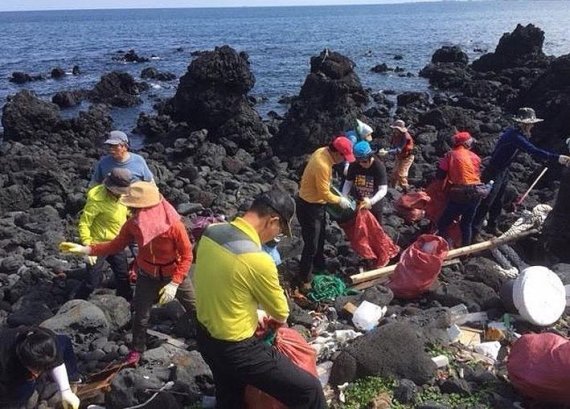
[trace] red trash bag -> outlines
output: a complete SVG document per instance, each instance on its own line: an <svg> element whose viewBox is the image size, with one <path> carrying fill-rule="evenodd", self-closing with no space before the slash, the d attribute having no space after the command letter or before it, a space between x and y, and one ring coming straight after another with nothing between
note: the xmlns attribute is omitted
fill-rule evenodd
<svg viewBox="0 0 570 409"><path fill-rule="evenodd" d="M340 224L352 246L355 252L361 257L367 260L376 260L376 268L382 267L388 264L391 259L399 253L400 249L384 231L372 213L366 209L360 209L355 218L345 223Z"/></svg>
<svg viewBox="0 0 570 409"><path fill-rule="evenodd" d="M302 369L317 377L316 359L316 352L307 342L300 333L291 328L281 327L277 331L273 347L286 356L295 364ZM246 409L287 409L287 407L276 399L262 391L248 384L245 389L244 399Z"/></svg>
<svg viewBox="0 0 570 409"><path fill-rule="evenodd" d="M570 341L558 335L550 333L543 333L539 334L527 334L518 339L513 345L507 361L507 368L510 381L521 394L541 401L568 404L570 400Z"/></svg>
<svg viewBox="0 0 570 409"><path fill-rule="evenodd" d="M406 222L410 223L418 221L424 217L427 204L430 200L430 198L423 190L418 192L413 192L402 195L395 203L395 209L398 214L405 219Z"/></svg>
<svg viewBox="0 0 570 409"><path fill-rule="evenodd" d="M414 243L403 252L394 272L386 286L392 290L395 296L399 298L410 299L415 298L429 289L439 274L442 264L448 253L448 243L442 238L435 235L421 235Z"/></svg>

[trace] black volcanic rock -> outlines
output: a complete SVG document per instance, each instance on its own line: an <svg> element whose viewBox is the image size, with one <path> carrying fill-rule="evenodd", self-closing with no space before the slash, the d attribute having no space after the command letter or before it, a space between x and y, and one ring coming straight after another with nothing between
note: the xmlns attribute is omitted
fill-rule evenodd
<svg viewBox="0 0 570 409"><path fill-rule="evenodd" d="M281 125L278 135L273 139L273 146L277 153L284 155L299 155L310 152L316 148L328 144L335 134L353 127L357 118L367 121L362 116L362 111L368 101L368 96L354 70L354 63L348 58L336 52L326 50L311 58L311 72L306 78L298 97L294 98L290 109L285 120Z"/></svg>
<svg viewBox="0 0 570 409"><path fill-rule="evenodd" d="M59 79L65 76L65 70L59 67L53 68L50 74L51 78L58 79Z"/></svg>
<svg viewBox="0 0 570 409"><path fill-rule="evenodd" d="M257 113L249 104L247 94L253 87L255 83L255 77L251 71L247 54L243 52L239 53L228 46L217 47L212 51L203 53L191 63L186 74L181 78L176 94L170 102L170 114L174 120L187 122L194 129L208 129L210 141L219 141L232 155L240 147L253 154L264 152L267 148L267 141L270 137L268 130Z"/></svg>
<svg viewBox="0 0 570 409"><path fill-rule="evenodd" d="M52 98L52 102L56 104L61 108L67 108L79 105L85 96L85 92L81 91L60 91L55 94Z"/></svg>
<svg viewBox="0 0 570 409"><path fill-rule="evenodd" d="M129 73L115 71L110 73L103 75L90 94L90 99L94 102L106 103L114 106L123 107L129 107L137 105L141 103L140 92L148 89L148 85L141 83L137 83Z"/></svg>
<svg viewBox="0 0 570 409"><path fill-rule="evenodd" d="M477 71L498 71L507 68L531 66L535 66L539 65L544 67L548 63L548 59L544 54L542 49L544 41L544 32L539 28L531 24L524 26L518 24L515 30L511 33L505 33L501 38L494 52L486 54L482 56L472 64L472 68Z"/></svg>
<svg viewBox="0 0 570 409"><path fill-rule="evenodd" d="M176 75L172 73L168 72L161 72L156 69L157 68L151 67L146 67L148 68L144 68L141 72L141 78L146 79L153 79L161 81L170 81L176 79Z"/></svg>
<svg viewBox="0 0 570 409"><path fill-rule="evenodd" d="M439 49L433 54L432 59L432 63L456 63L466 65L468 62L468 56L459 46L455 45L453 46L444 46Z"/></svg>
<svg viewBox="0 0 570 409"><path fill-rule="evenodd" d="M29 82L41 80L45 79L44 78L41 74L36 75L32 75L22 72L14 72L13 71L12 76L9 80L11 82L18 84L23 84Z"/></svg>

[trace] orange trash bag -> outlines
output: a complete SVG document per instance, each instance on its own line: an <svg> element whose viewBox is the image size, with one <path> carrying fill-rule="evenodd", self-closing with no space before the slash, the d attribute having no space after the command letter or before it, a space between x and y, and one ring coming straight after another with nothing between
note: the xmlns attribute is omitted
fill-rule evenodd
<svg viewBox="0 0 570 409"><path fill-rule="evenodd" d="M438 277L442 264L448 253L448 243L443 239L437 235L422 235L409 247L403 252L394 272L386 286L392 290L395 296L399 298L410 299L415 298L428 290Z"/></svg>
<svg viewBox="0 0 570 409"><path fill-rule="evenodd" d="M508 356L507 367L509 378L514 387L523 395L545 402L568 404L570 400L570 340L552 333L542 333L540 334L525 334L514 343Z"/></svg>
<svg viewBox="0 0 570 409"><path fill-rule="evenodd" d="M291 360L295 364L302 369L317 377L316 359L317 359L315 350L310 346L300 333L293 329L285 327L281 327L277 329L273 347ZM248 384L245 389L244 399L246 409L287 409L287 407L276 399L262 391Z"/></svg>
<svg viewBox="0 0 570 409"><path fill-rule="evenodd" d="M382 267L388 264L391 259L399 253L400 249L384 231L372 213L365 209L360 209L357 213L355 218L345 223L339 224L344 231L354 250L359 256L367 260L376 260L376 268Z"/></svg>
<svg viewBox="0 0 570 409"><path fill-rule="evenodd" d="M402 195L394 204L396 212L409 223L415 222L421 220L425 214L425 209L430 199L426 192L422 191L417 192L413 192Z"/></svg>

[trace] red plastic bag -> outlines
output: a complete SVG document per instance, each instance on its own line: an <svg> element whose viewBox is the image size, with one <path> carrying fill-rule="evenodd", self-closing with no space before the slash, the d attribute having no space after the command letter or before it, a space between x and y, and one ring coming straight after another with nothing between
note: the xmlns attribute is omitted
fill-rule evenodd
<svg viewBox="0 0 570 409"><path fill-rule="evenodd" d="M448 249L447 243L443 238L433 235L421 235L414 243L403 252L397 265L395 271L387 285L393 292L395 296L399 298L410 299L415 298L429 289L439 274L443 262L447 255ZM430 251L425 251L431 247Z"/></svg>
<svg viewBox="0 0 570 409"><path fill-rule="evenodd" d="M546 402L553 402L566 404L570 403L570 341L558 335L550 333L543 333L539 334L525 334L513 344L507 363L508 374L512 384L523 395Z"/></svg>
<svg viewBox="0 0 570 409"><path fill-rule="evenodd" d="M286 356L295 364L302 369L317 377L316 358L316 352L305 340L300 333L293 329L285 327L280 327L277 331L273 347ZM251 385L247 385L245 389L244 399L246 409L287 409L287 407L276 399Z"/></svg>
<svg viewBox="0 0 570 409"><path fill-rule="evenodd" d="M372 213L365 209L360 209L354 219L340 225L343 229L352 247L358 255L367 260L376 260L376 268L382 267L388 264L389 260L398 254L400 249L384 231Z"/></svg>
<svg viewBox="0 0 570 409"><path fill-rule="evenodd" d="M425 209L430 199L426 192L421 191L417 192L413 192L402 195L395 203L395 209L398 214L405 219L405 221L409 223L421 220L425 214Z"/></svg>

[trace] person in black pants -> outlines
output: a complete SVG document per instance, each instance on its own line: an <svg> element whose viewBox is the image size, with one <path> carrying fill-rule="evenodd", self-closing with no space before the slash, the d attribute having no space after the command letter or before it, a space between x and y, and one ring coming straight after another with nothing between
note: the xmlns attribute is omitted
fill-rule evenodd
<svg viewBox="0 0 570 409"><path fill-rule="evenodd" d="M497 223L502 209L502 199L509 181L509 167L520 151L524 151L536 159L557 162L564 166L570 166L570 156L561 155L538 148L529 141L531 131L535 124L544 121L536 116L535 111L531 108L519 108L517 115L512 120L517 123L515 127L508 128L501 136L492 154L489 164L482 174L482 182L487 184L494 181L490 194L480 203L473 221L473 233L478 236L477 241L481 240L480 234L485 218L488 213L488 222L486 231L494 235L501 235L502 231L498 229Z"/></svg>
<svg viewBox="0 0 570 409"><path fill-rule="evenodd" d="M352 190L361 207L370 210L380 225L382 225L383 199L387 192L387 178L385 166L379 158L375 156L369 143L365 141L360 141L354 145L353 151L356 159L349 167L346 180L343 185L342 190L343 196L348 196Z"/></svg>

